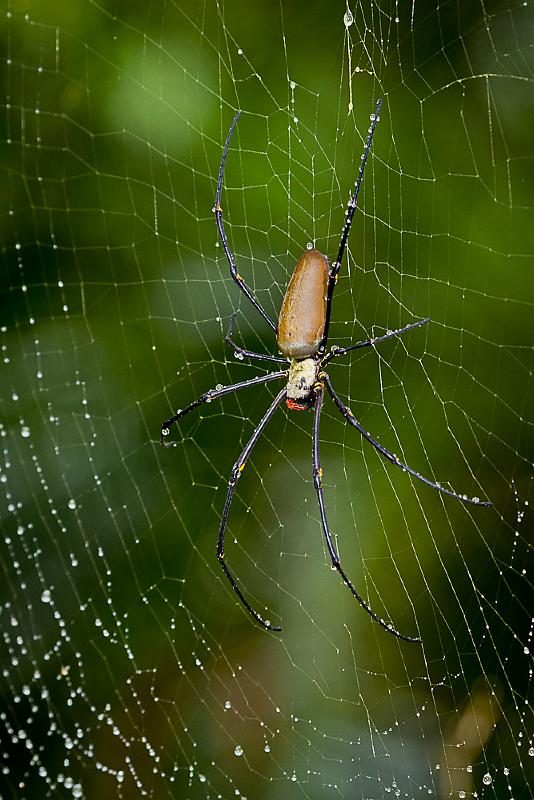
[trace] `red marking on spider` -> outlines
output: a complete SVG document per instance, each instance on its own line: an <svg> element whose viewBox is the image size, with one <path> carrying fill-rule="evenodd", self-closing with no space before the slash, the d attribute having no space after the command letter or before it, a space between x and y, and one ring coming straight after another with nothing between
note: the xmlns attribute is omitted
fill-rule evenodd
<svg viewBox="0 0 534 800"><path fill-rule="evenodd" d="M301 404L293 400L288 398L286 401L286 406L291 409L300 411L307 410L311 407L310 404Z"/></svg>

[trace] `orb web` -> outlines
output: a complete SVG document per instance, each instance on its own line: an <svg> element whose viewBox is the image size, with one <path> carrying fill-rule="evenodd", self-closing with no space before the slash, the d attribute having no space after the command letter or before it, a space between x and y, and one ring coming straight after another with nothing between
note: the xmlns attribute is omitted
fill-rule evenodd
<svg viewBox="0 0 534 800"><path fill-rule="evenodd" d="M533 194L531 6L510 1L473 7L372 2L321 8L244 7L234 0L217 5L167 2L118 10L93 2L63 9L10 2L2 13L2 168L1 443L2 797L344 797L526 798L532 781L532 431ZM211 213L223 143L236 110L243 111L228 154L222 203L226 228L241 274L275 320L293 266L308 245L334 257L377 97L384 101L334 299L329 342L345 346L430 316L431 323L373 348L349 354L328 366L333 385L364 427L404 462L446 487L494 502L491 509L464 505L427 488L384 461L325 400L320 452L329 522L346 571L374 611L401 631L422 637L422 645L399 642L368 618L330 568L311 476L311 414L279 410L257 445L237 490L227 532L227 559L259 612L284 631L272 636L252 625L220 571L214 549L231 467L277 390L273 383L203 405L172 431L175 448L159 447L160 423L208 389L266 373L264 366L232 355L223 338L235 312L234 338L245 348L276 355L274 336L231 279Z"/></svg>

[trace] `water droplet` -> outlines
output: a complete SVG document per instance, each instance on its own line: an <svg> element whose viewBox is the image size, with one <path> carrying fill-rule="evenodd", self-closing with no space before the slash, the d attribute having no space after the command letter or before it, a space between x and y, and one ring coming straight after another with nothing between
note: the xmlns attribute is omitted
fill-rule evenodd
<svg viewBox="0 0 534 800"><path fill-rule="evenodd" d="M490 785L492 782L492 778L490 774L489 773L485 773L482 779L484 785Z"/></svg>
<svg viewBox="0 0 534 800"><path fill-rule="evenodd" d="M69 509L73 510L77 508L76 502L73 498L68 501L68 505Z"/></svg>
<svg viewBox="0 0 534 800"><path fill-rule="evenodd" d="M308 242L306 246L307 250L312 250L313 248L314 247L312 242Z"/></svg>
<svg viewBox="0 0 534 800"><path fill-rule="evenodd" d="M21 427L21 436L24 438L26 438L30 437L31 433L29 427L25 425Z"/></svg>
<svg viewBox="0 0 534 800"><path fill-rule="evenodd" d="M162 436L164 436L164 437L169 435L169 429L167 428L163 428L161 432Z"/></svg>
<svg viewBox="0 0 534 800"><path fill-rule="evenodd" d="M223 389L223 385L219 383L218 383L215 388L218 392L219 391Z"/></svg>
<svg viewBox="0 0 534 800"><path fill-rule="evenodd" d="M199 781L203 783L205 783L207 779L205 775L201 774L199 774Z"/></svg>
<svg viewBox="0 0 534 800"><path fill-rule="evenodd" d="M293 80L292 82L291 80L290 85L291 90L294 90L296 88L296 84Z"/></svg>
<svg viewBox="0 0 534 800"><path fill-rule="evenodd" d="M44 590L41 595L41 601L46 604L50 603L51 599L51 595L50 590Z"/></svg>
<svg viewBox="0 0 534 800"><path fill-rule="evenodd" d="M270 747L267 743L264 747L264 752L269 753L270 751Z"/></svg>
<svg viewBox="0 0 534 800"><path fill-rule="evenodd" d="M344 23L347 28L351 26L353 24L354 20L352 13L348 10L344 15L343 19Z"/></svg>
<svg viewBox="0 0 534 800"><path fill-rule="evenodd" d="M534 747L530 747L528 751L528 755L531 757L534 757Z"/></svg>
<svg viewBox="0 0 534 800"><path fill-rule="evenodd" d="M478 503L480 502L480 498L478 496L474 496L472 499L473 504L474 503Z"/></svg>
<svg viewBox="0 0 534 800"><path fill-rule="evenodd" d="M234 750L234 754L238 757L242 756L243 754L243 748L239 745L237 745Z"/></svg>
<svg viewBox="0 0 534 800"><path fill-rule="evenodd" d="M231 707L231 702L228 700L226 700L224 706L225 709L230 709Z"/></svg>

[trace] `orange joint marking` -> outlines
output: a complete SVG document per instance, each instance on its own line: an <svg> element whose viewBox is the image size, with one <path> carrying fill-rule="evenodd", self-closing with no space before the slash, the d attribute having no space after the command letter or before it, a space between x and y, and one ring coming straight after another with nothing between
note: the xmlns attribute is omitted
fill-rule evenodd
<svg viewBox="0 0 534 800"><path fill-rule="evenodd" d="M240 274L236 272L236 279L241 282L244 280Z"/></svg>
<svg viewBox="0 0 534 800"><path fill-rule="evenodd" d="M351 409L349 408L347 408L347 412L350 417L354 417L354 415Z"/></svg>
<svg viewBox="0 0 534 800"><path fill-rule="evenodd" d="M218 212L222 213L222 208L220 204L221 203L216 203L215 207L215 211Z"/></svg>
<svg viewBox="0 0 534 800"><path fill-rule="evenodd" d="M240 473L244 470L246 462L243 463L243 464L239 466L239 473Z"/></svg>

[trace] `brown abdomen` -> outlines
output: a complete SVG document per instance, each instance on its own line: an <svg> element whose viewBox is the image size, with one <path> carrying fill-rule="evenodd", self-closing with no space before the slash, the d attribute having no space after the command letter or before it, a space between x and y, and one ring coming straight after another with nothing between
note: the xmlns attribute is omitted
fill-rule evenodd
<svg viewBox="0 0 534 800"><path fill-rule="evenodd" d="M285 293L279 316L277 339L279 350L289 358L302 359L315 355L323 335L326 318L326 298L329 267L327 258L317 250L307 250L298 261Z"/></svg>

